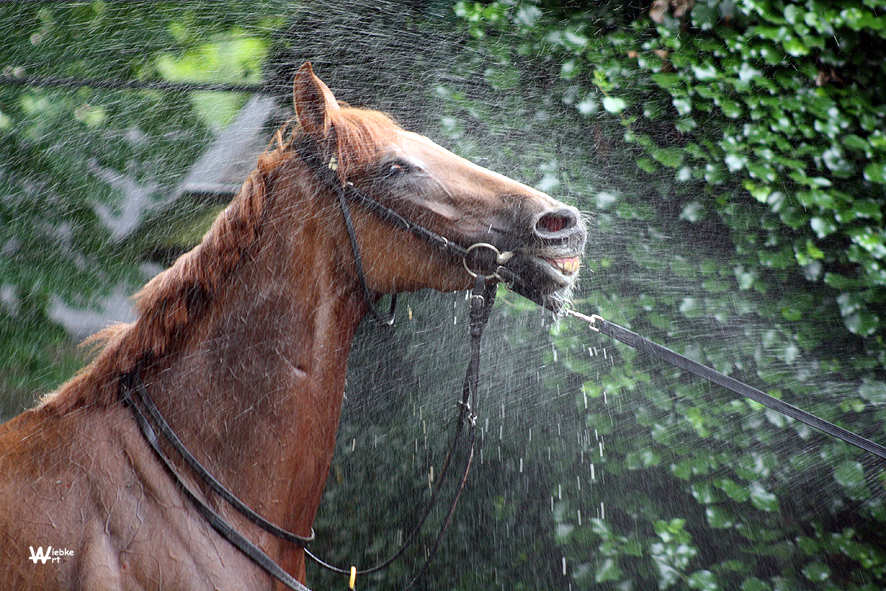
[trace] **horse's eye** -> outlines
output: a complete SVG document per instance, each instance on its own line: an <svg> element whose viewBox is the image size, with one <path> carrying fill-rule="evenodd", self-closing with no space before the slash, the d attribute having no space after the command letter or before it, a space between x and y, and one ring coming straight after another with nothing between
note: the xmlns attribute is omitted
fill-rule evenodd
<svg viewBox="0 0 886 591"><path fill-rule="evenodd" d="M381 176L385 179L394 179L399 178L408 173L412 170L412 166L406 162L401 160L397 160L387 164L383 167Z"/></svg>

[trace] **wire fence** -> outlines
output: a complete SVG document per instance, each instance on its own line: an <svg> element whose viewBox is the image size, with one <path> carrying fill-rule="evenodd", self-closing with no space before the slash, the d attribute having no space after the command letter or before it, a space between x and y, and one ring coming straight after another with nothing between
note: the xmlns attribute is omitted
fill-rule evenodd
<svg viewBox="0 0 886 591"><path fill-rule="evenodd" d="M178 92L203 91L235 92L258 93L272 93L276 86L267 84L206 83L159 81L151 81L116 79L86 79L31 75L1 74L0 79L0 84L6 85L32 87L76 88L85 87L113 90L156 90ZM36 1L52 1L50 0L32 0Z"/></svg>

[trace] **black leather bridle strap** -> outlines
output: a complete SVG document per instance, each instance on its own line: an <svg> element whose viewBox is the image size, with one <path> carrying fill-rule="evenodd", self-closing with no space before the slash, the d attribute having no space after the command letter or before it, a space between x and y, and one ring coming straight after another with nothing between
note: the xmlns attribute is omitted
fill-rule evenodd
<svg viewBox="0 0 886 591"><path fill-rule="evenodd" d="M793 418L826 434L835 437L886 460L886 448L857 434L842 428L817 416L771 396L761 391L645 338L617 324L608 321L597 315L589 316L567 309L567 314L588 322L591 329L611 337L638 350L649 354L761 404L786 416Z"/></svg>
<svg viewBox="0 0 886 591"><path fill-rule="evenodd" d="M424 563L406 588L407 591L424 575L440 545L451 520L458 501L465 487L475 451L477 418L474 412L478 403L479 374L481 339L495 301L497 282L488 282L484 276L478 275L475 279L475 284L471 297L470 327L471 337L471 355L463 386L462 409L458 427L460 431L465 420L469 422L469 449L464 471L442 525Z"/></svg>
<svg viewBox="0 0 886 591"><path fill-rule="evenodd" d="M132 398L131 391L135 391L153 419L160 418L161 432L168 439L166 428L174 436L151 399L136 370L125 376L121 380L119 389L122 400L132 411L138 425L150 447L186 497L212 528L260 567L293 591L312 591L293 577L257 546L247 539L232 526L186 485L170 460L161 448L158 438L146 416ZM289 534L300 539L308 539Z"/></svg>
<svg viewBox="0 0 886 591"><path fill-rule="evenodd" d="M396 294L391 295L391 305L389 313L385 316L380 313L374 303L374 296L367 284L362 257L346 193L341 184L335 183L334 187L345 224L354 259L357 276L363 293L364 299L373 317L382 324L392 325L394 321L394 315L396 304ZM327 166L327 170L334 171Z"/></svg>
<svg viewBox="0 0 886 591"><path fill-rule="evenodd" d="M293 141L293 148L302 160L323 183L326 187L334 190L337 194L342 193L347 197L359 203L378 216L402 230L407 231L428 243L461 259L468 255L467 249L424 227L408 220L393 210L375 200L361 191L349 181L341 180L337 172L338 164L336 157L332 157L329 161L324 161L316 142L307 136L300 136Z"/></svg>
<svg viewBox="0 0 886 591"><path fill-rule="evenodd" d="M371 198L349 181L340 179L338 172L338 159L333 155L327 162L323 158L315 141L308 137L302 136L293 141L293 149L321 182L327 188L335 193L343 216L354 258L357 276L370 312L376 319L385 324L393 324L393 311L396 301L396 295L392 296L390 313L386 316L380 313L373 303L375 298L366 281L362 257L354 226L349 203L355 202L388 223L401 230L408 232L442 252L450 255L457 260L468 260L472 249L466 248L427 228L410 221L392 209ZM502 265L498 265L492 276L510 284L520 282L520 277Z"/></svg>
<svg viewBox="0 0 886 591"><path fill-rule="evenodd" d="M301 136L293 141L293 148L302 160L321 181L328 188L332 189L338 196L355 201L384 220L402 230L410 232L417 237L441 250L449 253L461 260L469 255L467 249L424 227L408 220L393 210L365 194L349 181L340 179L338 173L338 161L334 155L329 161L324 161L316 142L306 136Z"/></svg>

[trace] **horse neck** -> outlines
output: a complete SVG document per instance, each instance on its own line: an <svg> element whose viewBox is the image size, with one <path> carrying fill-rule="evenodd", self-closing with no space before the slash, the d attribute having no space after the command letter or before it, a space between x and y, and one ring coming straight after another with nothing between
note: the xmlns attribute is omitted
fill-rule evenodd
<svg viewBox="0 0 886 591"><path fill-rule="evenodd" d="M294 193L275 196L275 203L290 203L288 212L271 212L258 240L235 271L219 288L184 346L152 366L143 380L182 441L224 483L248 504L273 521L302 534L308 533L318 506L333 453L345 381L347 359L353 335L366 309L355 283L341 269L342 254L331 217L336 212L325 207L318 211L310 205L313 200Z"/></svg>

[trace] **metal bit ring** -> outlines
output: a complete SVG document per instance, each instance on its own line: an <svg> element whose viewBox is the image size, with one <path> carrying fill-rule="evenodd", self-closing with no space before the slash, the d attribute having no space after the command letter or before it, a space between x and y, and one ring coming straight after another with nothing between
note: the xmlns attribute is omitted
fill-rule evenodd
<svg viewBox="0 0 886 591"><path fill-rule="evenodd" d="M488 243L480 242L471 245L466 249L466 253L470 253L471 251L481 247L491 249L495 255L495 260L497 264L502 265L510 259L514 254L513 252L507 251L503 253L497 249L494 245ZM474 278L478 277L479 273L471 270L468 265L466 257L462 259L464 268L470 276ZM492 273L494 274L485 276L487 280L495 279L499 281L503 281L505 280L496 273Z"/></svg>

